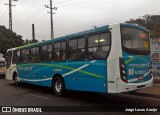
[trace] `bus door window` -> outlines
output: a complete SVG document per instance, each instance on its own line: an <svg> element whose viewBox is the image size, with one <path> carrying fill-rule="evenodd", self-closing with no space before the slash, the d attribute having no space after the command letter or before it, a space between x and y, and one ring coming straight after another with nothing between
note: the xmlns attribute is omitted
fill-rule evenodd
<svg viewBox="0 0 160 115"><path fill-rule="evenodd" d="M11 65L12 53L10 50L8 53L7 51L6 62L6 68L8 69L10 66Z"/></svg>
<svg viewBox="0 0 160 115"><path fill-rule="evenodd" d="M111 41L110 43L111 39L110 41L111 37L109 36L111 36L109 32L107 33L105 33L93 35L88 37L88 58L89 60L100 59L106 59L109 53L110 47Z"/></svg>

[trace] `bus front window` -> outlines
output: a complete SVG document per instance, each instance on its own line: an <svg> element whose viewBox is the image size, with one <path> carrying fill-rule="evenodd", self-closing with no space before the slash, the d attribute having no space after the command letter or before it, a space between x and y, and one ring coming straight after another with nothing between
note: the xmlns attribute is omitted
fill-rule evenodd
<svg viewBox="0 0 160 115"><path fill-rule="evenodd" d="M149 54L150 52L149 37L149 32L147 32L147 31L135 28L127 27L122 27L121 29L122 43L123 49L128 53L135 54L133 53L138 54L136 53L141 54Z"/></svg>
<svg viewBox="0 0 160 115"><path fill-rule="evenodd" d="M5 62L4 61L0 61L0 68L6 67L5 66Z"/></svg>

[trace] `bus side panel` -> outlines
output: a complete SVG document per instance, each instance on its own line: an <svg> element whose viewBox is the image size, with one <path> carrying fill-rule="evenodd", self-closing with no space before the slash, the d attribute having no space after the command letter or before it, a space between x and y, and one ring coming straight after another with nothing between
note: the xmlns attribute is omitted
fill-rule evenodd
<svg viewBox="0 0 160 115"><path fill-rule="evenodd" d="M105 60L99 60L97 61L87 68L85 69L91 72L92 73L96 74L94 78L92 75L91 79L89 76L86 81L87 81L87 91L92 91L104 93L108 93L107 86L107 61Z"/></svg>
<svg viewBox="0 0 160 115"><path fill-rule="evenodd" d="M18 69L19 77L21 82L24 82L32 84L45 86L50 87L52 87L52 79L55 74L58 74L63 75L64 72L65 74L66 68L65 63L56 62L54 63L40 63L24 64L20 64L18 65Z"/></svg>
<svg viewBox="0 0 160 115"><path fill-rule="evenodd" d="M42 64L43 66L42 65L40 72L39 70L39 74L41 81L41 85L43 86L52 87L52 79L54 79L55 75L59 74L59 76L60 74L62 78L64 73L65 75L66 71L67 66L66 68L66 62L50 62L52 63L48 62L48 63L44 63Z"/></svg>
<svg viewBox="0 0 160 115"><path fill-rule="evenodd" d="M101 92L105 93L107 92L106 83L107 79L106 66L106 60L97 60L93 61L89 61L73 62L69 62L68 61L67 66L73 69L72 71L68 70L64 77L66 88L66 89L71 90L88 91L97 92Z"/></svg>
<svg viewBox="0 0 160 115"><path fill-rule="evenodd" d="M112 37L111 41L112 45L111 43L111 48L109 56L107 60L108 63L107 64L108 82L108 93L116 93L117 91L117 79L120 79L119 64L119 56L120 58L122 54L121 41L120 26L119 24L113 24L115 25L110 25L109 28L111 29Z"/></svg>
<svg viewBox="0 0 160 115"><path fill-rule="evenodd" d="M36 70L40 67L33 65L35 64L18 64L17 67L18 74L20 82L30 83L31 84L40 85L40 81L37 79L37 75Z"/></svg>

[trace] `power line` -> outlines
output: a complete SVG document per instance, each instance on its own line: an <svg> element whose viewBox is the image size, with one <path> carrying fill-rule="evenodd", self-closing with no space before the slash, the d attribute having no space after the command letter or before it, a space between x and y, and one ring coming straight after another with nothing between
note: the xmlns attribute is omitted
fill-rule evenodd
<svg viewBox="0 0 160 115"><path fill-rule="evenodd" d="M23 34L27 32L27 30L30 30L30 25L28 25L27 28L22 31L22 28L19 32L23 33ZM45 16L43 15L39 18L37 19L39 20L35 20L36 23L34 24L38 24L40 20Z"/></svg>
<svg viewBox="0 0 160 115"><path fill-rule="evenodd" d="M95 2L99 2L99 0L93 1L88 0L85 0L81 1L76 2L78 1L76 1L72 3L66 4L63 5L63 4L57 7L63 7L68 6L66 7L70 6L73 6L78 5L78 6L82 4L86 4ZM100 0L103 1L105 0ZM57 5L57 4L56 3L56 5Z"/></svg>
<svg viewBox="0 0 160 115"><path fill-rule="evenodd" d="M34 13L35 14L30 17L25 21L24 22L24 23L20 25L20 26L16 28L16 31L19 31L20 30L21 32L22 28L26 27L23 25L25 25L31 21L34 17L40 14L40 12L41 12L46 8L41 8L39 11Z"/></svg>
<svg viewBox="0 0 160 115"><path fill-rule="evenodd" d="M25 25L31 21L34 17L40 14L40 12L42 12L45 8L44 9L44 4L42 5L40 5L42 6L38 8L30 17L25 20L23 24L22 24L16 28L16 31L22 30L22 29L24 26ZM46 0L45 5L48 1L49 0Z"/></svg>
<svg viewBox="0 0 160 115"><path fill-rule="evenodd" d="M115 1L110 1L110 2L104 0L100 2L99 1L95 1L90 3L90 1L88 1L89 3L86 4L86 2L80 2L79 4L75 5L74 4L64 5L64 6L59 6L59 8L67 7L67 8L64 8L63 10L67 11L66 10L69 10L70 11L71 10L71 11L74 11L78 9L87 8L89 7L97 6L101 4L103 4L107 2L107 6L108 4L117 3L123 1L123 0L119 0L118 2ZM68 6L72 6L73 5L74 7L68 7ZM82 3L80 4L80 3Z"/></svg>

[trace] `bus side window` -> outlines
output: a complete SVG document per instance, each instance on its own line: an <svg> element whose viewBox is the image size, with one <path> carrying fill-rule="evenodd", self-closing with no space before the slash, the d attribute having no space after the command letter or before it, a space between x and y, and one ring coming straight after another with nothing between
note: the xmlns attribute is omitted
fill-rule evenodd
<svg viewBox="0 0 160 115"><path fill-rule="evenodd" d="M32 48L31 49L31 62L34 63L40 62L40 48L38 47L34 47Z"/></svg>
<svg viewBox="0 0 160 115"><path fill-rule="evenodd" d="M67 52L66 47L66 42L61 42L60 55L60 61L65 61L66 59L66 50Z"/></svg>
<svg viewBox="0 0 160 115"><path fill-rule="evenodd" d="M69 41L69 60L84 60L85 58L85 38L77 38L79 39L74 39Z"/></svg>
<svg viewBox="0 0 160 115"><path fill-rule="evenodd" d="M48 61L52 61L52 53L53 47L51 43L49 46L48 44L48 52L47 50L48 54Z"/></svg>
<svg viewBox="0 0 160 115"><path fill-rule="evenodd" d="M69 60L74 60L75 55L77 46L77 39L72 39L74 40L70 40L69 43Z"/></svg>
<svg viewBox="0 0 160 115"><path fill-rule="evenodd" d="M52 60L56 61L59 61L60 59L60 52L59 54L60 50L60 43L55 43L54 46L54 55L53 53L54 59Z"/></svg>
<svg viewBox="0 0 160 115"><path fill-rule="evenodd" d="M78 59L76 60L84 60L85 58L85 38L81 38L79 39L78 40L78 48L77 53Z"/></svg>
<svg viewBox="0 0 160 115"><path fill-rule="evenodd" d="M29 49L24 49L22 50L21 51L21 58L20 56L21 60L20 62L23 63L25 63L29 62Z"/></svg>
<svg viewBox="0 0 160 115"><path fill-rule="evenodd" d="M111 36L109 32L105 33L104 33L92 35L88 37L88 58L89 60L100 59L106 59L109 53L111 41L110 39L111 39L110 35Z"/></svg>
<svg viewBox="0 0 160 115"><path fill-rule="evenodd" d="M63 42L59 42L54 44L54 61L65 61L66 59L66 43L64 40Z"/></svg>
<svg viewBox="0 0 160 115"><path fill-rule="evenodd" d="M43 45L45 46L42 46L42 51L41 60L42 62L46 62L48 57L47 50L48 52L47 45Z"/></svg>

